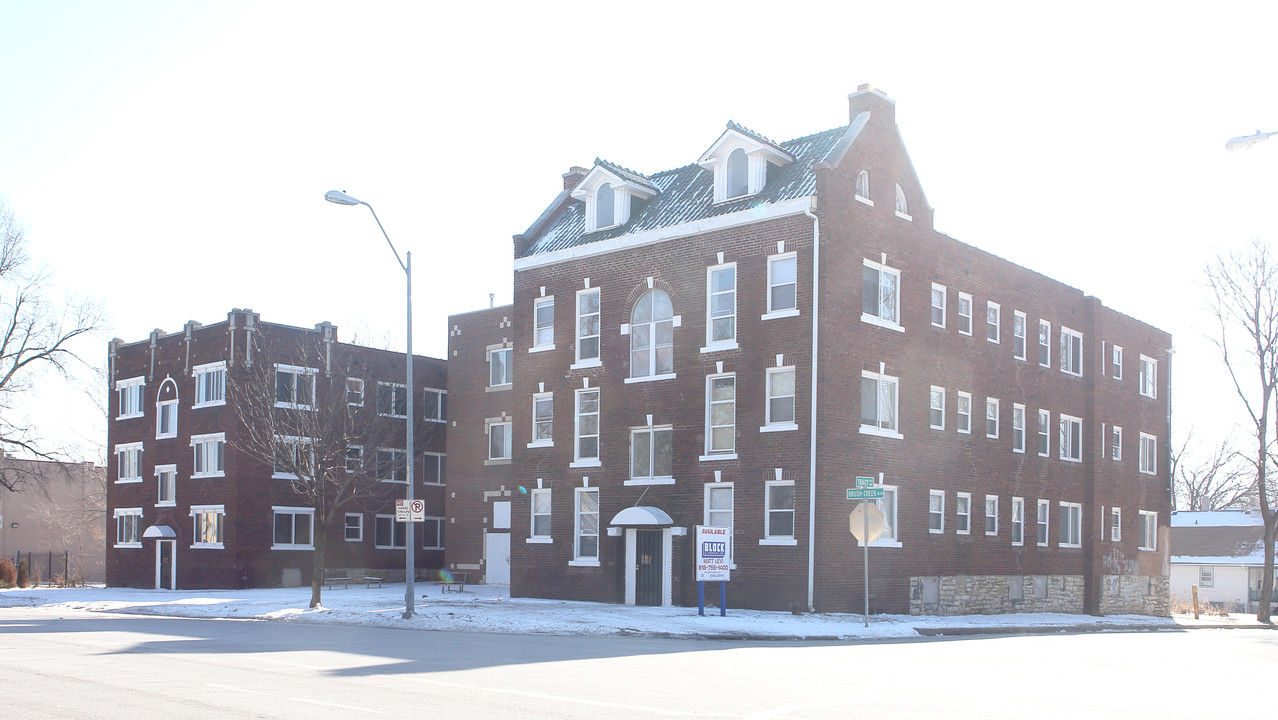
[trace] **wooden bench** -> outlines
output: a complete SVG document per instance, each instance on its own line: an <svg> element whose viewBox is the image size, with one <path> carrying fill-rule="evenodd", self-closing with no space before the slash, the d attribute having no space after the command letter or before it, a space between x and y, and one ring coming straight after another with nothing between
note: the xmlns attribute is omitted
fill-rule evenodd
<svg viewBox="0 0 1278 720"><path fill-rule="evenodd" d="M352 578L349 573L345 572L329 571L325 571L324 576L323 584L330 588L340 583L344 588L348 588Z"/></svg>
<svg viewBox="0 0 1278 720"><path fill-rule="evenodd" d="M360 580L366 583L366 588L371 588L375 582L379 589L382 587L382 583L385 582L385 578L378 576L362 576Z"/></svg>
<svg viewBox="0 0 1278 720"><path fill-rule="evenodd" d="M461 593L464 589L467 578L467 572L457 572L440 580L441 584L441 593L454 592Z"/></svg>

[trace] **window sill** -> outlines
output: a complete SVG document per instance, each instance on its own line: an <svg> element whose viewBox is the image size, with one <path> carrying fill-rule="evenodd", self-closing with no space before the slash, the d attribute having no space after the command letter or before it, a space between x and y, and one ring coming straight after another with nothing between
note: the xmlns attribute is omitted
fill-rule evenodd
<svg viewBox="0 0 1278 720"><path fill-rule="evenodd" d="M700 349L700 353L704 354L722 351L735 350L739 349L739 345L736 341L726 342L719 342L709 343Z"/></svg>
<svg viewBox="0 0 1278 720"><path fill-rule="evenodd" d="M503 384L505 385L489 386L485 388L485 392L492 392L507 391L512 389L512 384Z"/></svg>
<svg viewBox="0 0 1278 720"><path fill-rule="evenodd" d="M791 317L796 317L800 315L800 309L794 308L771 311L762 315L761 316L761 320L767 320Z"/></svg>
<svg viewBox="0 0 1278 720"><path fill-rule="evenodd" d="M590 468L601 467L601 460L597 459L592 459L578 460L570 463L569 468Z"/></svg>
<svg viewBox="0 0 1278 720"><path fill-rule="evenodd" d="M135 478L123 478L115 480L115 484L129 484L140 483L143 481L141 477Z"/></svg>
<svg viewBox="0 0 1278 720"><path fill-rule="evenodd" d="M1077 458L1061 457L1060 459L1064 462L1077 463L1081 463L1081 457Z"/></svg>
<svg viewBox="0 0 1278 720"><path fill-rule="evenodd" d="M622 485L629 486L671 485L677 484L675 478L671 477L656 477L654 478L631 478L624 481Z"/></svg>
<svg viewBox="0 0 1278 720"><path fill-rule="evenodd" d="M1082 372L1075 372L1061 368L1061 373L1075 377L1082 377Z"/></svg>
<svg viewBox="0 0 1278 720"><path fill-rule="evenodd" d="M225 472L207 472L205 473L194 473L189 477L192 479L221 478L225 477Z"/></svg>
<svg viewBox="0 0 1278 720"><path fill-rule="evenodd" d="M602 361L598 358L580 360L573 364L568 368L571 370L587 369L594 368L598 368L602 366Z"/></svg>
<svg viewBox="0 0 1278 720"><path fill-rule="evenodd" d="M945 427L943 426L939 426L931 425L930 424L929 429L940 431L945 431Z"/></svg>
<svg viewBox="0 0 1278 720"><path fill-rule="evenodd" d="M530 537L526 538L525 542L531 544L553 544L553 538L549 537Z"/></svg>
<svg viewBox="0 0 1278 720"><path fill-rule="evenodd" d="M699 460L703 462L723 460L737 460L738 456L735 452L732 453L700 455Z"/></svg>
<svg viewBox="0 0 1278 720"><path fill-rule="evenodd" d="M156 503L154 507L161 508L176 507L176 502L171 501L169 502L162 502Z"/></svg>
<svg viewBox="0 0 1278 720"><path fill-rule="evenodd" d="M295 550L314 551L314 546L312 545L272 545L271 550Z"/></svg>
<svg viewBox="0 0 1278 720"><path fill-rule="evenodd" d="M868 544L869 549L878 547L885 548L903 548L903 544L898 541L876 541Z"/></svg>
<svg viewBox="0 0 1278 720"><path fill-rule="evenodd" d="M143 417L143 413L132 413L134 414L121 415L116 418L118 420L124 420Z"/></svg>
<svg viewBox="0 0 1278 720"><path fill-rule="evenodd" d="M169 439L177 437L177 432L162 434L157 434L156 437L157 440L162 439Z"/></svg>
<svg viewBox="0 0 1278 720"><path fill-rule="evenodd" d="M854 195L854 199L868 206L873 207L874 205L873 201L866 197L859 195Z"/></svg>
<svg viewBox="0 0 1278 720"><path fill-rule="evenodd" d="M308 411L314 409L309 405L304 405L293 403L277 402L274 405L275 408L287 409L308 410Z"/></svg>
<svg viewBox="0 0 1278 720"><path fill-rule="evenodd" d="M1058 543L1058 548L1063 549L1081 549L1081 544L1062 544Z"/></svg>
<svg viewBox="0 0 1278 720"><path fill-rule="evenodd" d="M676 373L665 373L667 374L638 377L625 378L623 382L627 384L662 381L665 380L676 379Z"/></svg>
<svg viewBox="0 0 1278 720"><path fill-rule="evenodd" d="M908 221L912 221L912 216L908 214L899 211L895 211L895 215L899 218Z"/></svg>
<svg viewBox="0 0 1278 720"><path fill-rule="evenodd" d="M862 425L858 431L862 434L871 435L894 439L903 439L903 435L898 432L890 430L886 430L875 427Z"/></svg>
<svg viewBox="0 0 1278 720"><path fill-rule="evenodd" d="M375 545L375 549L384 550L395 550L402 551L406 550L406 546L393 546Z"/></svg>
<svg viewBox="0 0 1278 720"><path fill-rule="evenodd" d="M531 442L526 445L527 448L545 448L554 446L553 440L540 440Z"/></svg>
<svg viewBox="0 0 1278 720"><path fill-rule="evenodd" d="M512 461L510 458L498 458L496 459L488 459L484 461L484 466L510 465Z"/></svg>
<svg viewBox="0 0 1278 720"><path fill-rule="evenodd" d="M943 529L933 529L929 528L929 534L941 535L945 534Z"/></svg>
<svg viewBox="0 0 1278 720"><path fill-rule="evenodd" d="M527 352L530 354L544 352L554 350L557 348L553 343L549 345L543 345L530 347Z"/></svg>
<svg viewBox="0 0 1278 720"><path fill-rule="evenodd" d="M799 429L797 423L775 423L760 427L758 432L765 433L777 432L796 431Z"/></svg>
<svg viewBox="0 0 1278 720"><path fill-rule="evenodd" d="M395 419L407 419L407 415L401 414L391 414L378 412L378 417L383 417Z"/></svg>
<svg viewBox="0 0 1278 720"><path fill-rule="evenodd" d="M195 543L190 546L191 549L224 549L224 543Z"/></svg>
<svg viewBox="0 0 1278 720"><path fill-rule="evenodd" d="M118 543L113 545L114 548L128 549L129 548L142 548L142 544L139 542L134 543Z"/></svg>
<svg viewBox="0 0 1278 720"><path fill-rule="evenodd" d="M597 560L580 559L567 562L570 567L592 567L596 568L600 567L600 562Z"/></svg>
<svg viewBox="0 0 1278 720"><path fill-rule="evenodd" d="M426 486L444 487L445 483L442 481L421 481L420 484Z"/></svg>
<svg viewBox="0 0 1278 720"><path fill-rule="evenodd" d="M796 538L780 537L774 538L764 538L759 540L758 543L761 546L797 546L797 542Z"/></svg>
<svg viewBox="0 0 1278 720"><path fill-rule="evenodd" d="M424 422L436 423L445 424L447 423L447 419L435 418L423 418Z"/></svg>
<svg viewBox="0 0 1278 720"><path fill-rule="evenodd" d="M899 332L904 332L904 328L898 323L886 320L877 316L866 313L862 313L861 320L863 322Z"/></svg>
<svg viewBox="0 0 1278 720"><path fill-rule="evenodd" d="M302 479L298 475L290 473L282 473L276 472L271 475L272 479L298 480Z"/></svg>
<svg viewBox="0 0 1278 720"><path fill-rule="evenodd" d="M407 485L407 480L382 479L377 480L382 483L389 484L396 484Z"/></svg>
<svg viewBox="0 0 1278 720"><path fill-rule="evenodd" d="M360 538L350 538L348 537L344 539L347 542L361 542L363 541L362 537Z"/></svg>
<svg viewBox="0 0 1278 720"><path fill-rule="evenodd" d="M201 403L193 404L190 409L197 409L209 407L221 406L225 406L225 400L220 400L216 401L213 401Z"/></svg>

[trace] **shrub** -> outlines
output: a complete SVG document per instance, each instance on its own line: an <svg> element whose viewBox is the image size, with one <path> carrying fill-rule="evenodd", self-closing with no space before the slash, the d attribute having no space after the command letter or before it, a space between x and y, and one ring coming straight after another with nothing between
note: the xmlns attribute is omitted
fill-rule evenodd
<svg viewBox="0 0 1278 720"><path fill-rule="evenodd" d="M0 558L0 588L13 587L17 581L17 572L12 563L6 558Z"/></svg>
<svg viewBox="0 0 1278 720"><path fill-rule="evenodd" d="M25 561L20 561L16 574L17 586L23 588L30 586L30 581L28 563Z"/></svg>

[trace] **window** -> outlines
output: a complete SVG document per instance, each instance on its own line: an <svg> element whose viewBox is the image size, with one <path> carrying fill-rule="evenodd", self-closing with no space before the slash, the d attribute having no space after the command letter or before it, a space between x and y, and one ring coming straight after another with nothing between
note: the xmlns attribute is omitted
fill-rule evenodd
<svg viewBox="0 0 1278 720"><path fill-rule="evenodd" d="M1068 374L1077 375L1082 375L1082 334L1063 326L1061 330L1061 371Z"/></svg>
<svg viewBox="0 0 1278 720"><path fill-rule="evenodd" d="M899 546L899 537L897 531L897 508L898 488L894 486L881 485L884 492L883 498L876 500L876 504L884 516L884 524L880 535L871 545Z"/></svg>
<svg viewBox="0 0 1278 720"><path fill-rule="evenodd" d="M513 380L513 370L511 360L511 348L495 348L489 350L490 382L490 387L500 387L512 385Z"/></svg>
<svg viewBox="0 0 1278 720"><path fill-rule="evenodd" d="M348 446L345 457L345 469L347 473L355 473L361 471L363 466L363 446Z"/></svg>
<svg viewBox="0 0 1278 720"><path fill-rule="evenodd" d="M960 292L958 295L958 329L961 334L972 336L972 310L973 300L971 295L966 293Z"/></svg>
<svg viewBox="0 0 1278 720"><path fill-rule="evenodd" d="M547 540L551 540L552 498L550 489L533 489L531 493L531 510L530 537Z"/></svg>
<svg viewBox="0 0 1278 720"><path fill-rule="evenodd" d="M1157 512L1142 511L1138 511L1138 550L1155 551L1157 546L1156 540L1157 534Z"/></svg>
<svg viewBox="0 0 1278 720"><path fill-rule="evenodd" d="M196 366L192 368L195 382L195 401L193 407L197 408L206 406L225 405L225 361Z"/></svg>
<svg viewBox="0 0 1278 720"><path fill-rule="evenodd" d="M274 543L271 549L286 549L313 550L313 530L314 508L288 507L272 507L274 514Z"/></svg>
<svg viewBox="0 0 1278 720"><path fill-rule="evenodd" d="M1046 458L1050 453L1050 411L1040 409L1038 412L1038 454Z"/></svg>
<svg viewBox="0 0 1278 720"><path fill-rule="evenodd" d="M582 389L576 391L575 417L574 421L575 433L575 463L599 464L599 435L600 391L596 389Z"/></svg>
<svg viewBox="0 0 1278 720"><path fill-rule="evenodd" d="M956 409L956 426L957 432L964 434L970 433L971 427L971 410L972 398L970 393L959 391L957 394Z"/></svg>
<svg viewBox="0 0 1278 720"><path fill-rule="evenodd" d="M1048 543L1048 537L1050 506L1050 501L1041 499L1037 502L1037 545L1046 547Z"/></svg>
<svg viewBox="0 0 1278 720"><path fill-rule="evenodd" d="M958 492L956 495L956 530L957 534L965 535L970 534L971 524L971 494L967 492Z"/></svg>
<svg viewBox="0 0 1278 720"><path fill-rule="evenodd" d="M275 406L284 408L305 409L309 410L314 400L314 386L316 370L309 368L275 364Z"/></svg>
<svg viewBox="0 0 1278 720"><path fill-rule="evenodd" d="M938 490L929 490L929 533L936 534L944 533L944 513L945 495L944 491Z"/></svg>
<svg viewBox="0 0 1278 720"><path fill-rule="evenodd" d="M900 437L897 433L897 418L898 378L862 370L861 391L861 432Z"/></svg>
<svg viewBox="0 0 1278 720"><path fill-rule="evenodd" d="M445 422L447 418L446 411L447 392L443 390L427 388L423 390L424 408L423 419L429 422Z"/></svg>
<svg viewBox="0 0 1278 720"><path fill-rule="evenodd" d="M656 427L632 428L631 433L631 462L630 477L632 481L649 482L672 481L672 444L673 428L670 426Z"/></svg>
<svg viewBox="0 0 1278 720"><path fill-rule="evenodd" d="M157 498L157 506L174 506L176 502L176 465L161 465L155 467L155 474L157 478L158 491Z"/></svg>
<svg viewBox="0 0 1278 720"><path fill-rule="evenodd" d="M190 510L194 528L192 548L208 548L219 549L223 547L224 537L224 523L225 511L224 506L218 505L214 506L192 506Z"/></svg>
<svg viewBox="0 0 1278 720"><path fill-rule="evenodd" d="M905 219L911 219L908 210L908 203L904 191L898 183L895 188L896 215Z"/></svg>
<svg viewBox="0 0 1278 720"><path fill-rule="evenodd" d="M540 447L553 445L553 393L541 393L533 396L533 406L532 439L530 446Z"/></svg>
<svg viewBox="0 0 1278 720"><path fill-rule="evenodd" d="M705 431L707 455L735 453L735 374L707 376L706 427Z"/></svg>
<svg viewBox="0 0 1278 720"><path fill-rule="evenodd" d="M445 475L446 455L442 453L426 452L422 455L423 472L419 481L426 484L441 485L445 484Z"/></svg>
<svg viewBox="0 0 1278 720"><path fill-rule="evenodd" d="M595 193L595 220L594 229L604 229L616 224L614 220L615 200L615 193L610 183L602 183Z"/></svg>
<svg viewBox="0 0 1278 720"><path fill-rule="evenodd" d="M512 423L508 422L489 423L489 460L508 460L512 457L511 453L512 447L511 437Z"/></svg>
<svg viewBox="0 0 1278 720"><path fill-rule="evenodd" d="M781 255L770 257L768 263L768 311L769 315L777 313L797 314L797 256L794 252Z"/></svg>
<svg viewBox="0 0 1278 720"><path fill-rule="evenodd" d="M1000 340L1001 308L997 303L987 301L987 340L992 343L998 344Z"/></svg>
<svg viewBox="0 0 1278 720"><path fill-rule="evenodd" d="M444 541L444 518L437 516L426 516L423 521L420 530L422 548L432 550L442 550L445 548Z"/></svg>
<svg viewBox="0 0 1278 720"><path fill-rule="evenodd" d="M375 518L375 534L374 541L376 549L406 549L406 523L396 521L393 515L378 514Z"/></svg>
<svg viewBox="0 0 1278 720"><path fill-rule="evenodd" d="M726 197L730 199L743 196L748 194L748 161L745 151L741 148L737 148L729 154L726 165L727 174L726 178L727 182Z"/></svg>
<svg viewBox="0 0 1278 720"><path fill-rule="evenodd" d="M774 429L779 429L777 425L788 428L796 427L795 398L795 368L791 367L769 368L766 375L767 391L766 424Z"/></svg>
<svg viewBox="0 0 1278 720"><path fill-rule="evenodd" d="M999 435L999 400L994 398L987 398L986 405L986 434L987 438L997 438Z"/></svg>
<svg viewBox="0 0 1278 720"><path fill-rule="evenodd" d="M176 437L177 433L177 410L178 401L174 399L172 400L157 402L157 412L156 417L157 421L156 434L156 439Z"/></svg>
<svg viewBox="0 0 1278 720"><path fill-rule="evenodd" d="M1060 502L1059 507L1060 514L1059 539L1059 547L1081 547L1081 530L1082 504L1067 502Z"/></svg>
<svg viewBox="0 0 1278 720"><path fill-rule="evenodd" d="M314 480L316 467L313 443L310 438L286 436L276 436L274 440L274 464L272 477L276 478Z"/></svg>
<svg viewBox="0 0 1278 720"><path fill-rule="evenodd" d="M1014 311L1013 332L1013 352L1014 358L1022 361L1026 360L1026 328L1027 318L1025 313L1020 311Z"/></svg>
<svg viewBox="0 0 1278 720"><path fill-rule="evenodd" d="M213 434L192 436L191 443L194 453L193 473L191 477L219 477L224 475L225 445L225 433L220 433Z"/></svg>
<svg viewBox="0 0 1278 720"><path fill-rule="evenodd" d="M554 347L554 296L534 299L534 335L532 347L536 349L549 349Z"/></svg>
<svg viewBox="0 0 1278 720"><path fill-rule="evenodd" d="M1111 376L1117 380L1122 380L1122 369L1123 349L1121 346L1111 345Z"/></svg>
<svg viewBox="0 0 1278 720"><path fill-rule="evenodd" d="M141 534L140 527L142 515L142 508L116 508L114 514L117 526L117 538L114 547L141 547Z"/></svg>
<svg viewBox="0 0 1278 720"><path fill-rule="evenodd" d="M1049 321L1039 320L1039 356L1038 361L1041 366L1050 368L1050 344L1051 326Z"/></svg>
<svg viewBox="0 0 1278 720"><path fill-rule="evenodd" d="M944 388L936 386L931 386L930 391L930 396L929 419L931 428L936 429L943 430L945 426L945 398L946 392Z"/></svg>
<svg viewBox="0 0 1278 720"><path fill-rule="evenodd" d="M378 415L400 418L407 418L407 385L383 382L377 382L377 405Z"/></svg>
<svg viewBox="0 0 1278 720"><path fill-rule="evenodd" d="M997 535L998 531L998 497L994 495L985 495L985 535L990 536Z"/></svg>
<svg viewBox="0 0 1278 720"><path fill-rule="evenodd" d="M1081 462L1081 427L1082 423L1081 419L1060 413L1059 418L1059 453L1061 459L1076 462Z"/></svg>
<svg viewBox="0 0 1278 720"><path fill-rule="evenodd" d="M1013 404L1012 427L1012 439L1013 451L1017 453L1025 453L1025 406L1022 404Z"/></svg>
<svg viewBox="0 0 1278 720"><path fill-rule="evenodd" d="M728 528L729 543L732 543L734 512L734 486L730 483L715 483L705 485L704 504L704 522L706 526ZM735 558L730 551L729 558Z"/></svg>
<svg viewBox="0 0 1278 720"><path fill-rule="evenodd" d="M141 460L143 447L143 443L130 443L116 445L117 465L117 483L142 482L141 469Z"/></svg>
<svg viewBox="0 0 1278 720"><path fill-rule="evenodd" d="M580 364L587 360L597 364L600 356L600 292L598 288L579 291L577 295L577 336L576 361Z"/></svg>
<svg viewBox="0 0 1278 720"><path fill-rule="evenodd" d="M585 564L597 565L599 556L599 490L594 488L577 488L575 492L574 527L574 561Z"/></svg>
<svg viewBox="0 0 1278 720"><path fill-rule="evenodd" d="M363 515L360 513L346 513L344 519L344 539L349 542L362 542L363 538Z"/></svg>
<svg viewBox="0 0 1278 720"><path fill-rule="evenodd" d="M1019 497L1012 497L1011 516L1012 545L1023 545L1024 535L1024 499Z"/></svg>
<svg viewBox="0 0 1278 720"><path fill-rule="evenodd" d="M934 283L931 286L931 324L937 327L944 328L946 325L946 303L947 299L945 286Z"/></svg>
<svg viewBox="0 0 1278 720"><path fill-rule="evenodd" d="M1200 566L1199 571L1200 576L1199 581L1199 586L1202 588L1214 588L1214 566Z"/></svg>
<svg viewBox="0 0 1278 720"><path fill-rule="evenodd" d="M1121 508L1113 507L1110 511L1110 541L1117 542L1121 541Z"/></svg>
<svg viewBox="0 0 1278 720"><path fill-rule="evenodd" d="M736 324L736 264L729 264L708 268L707 273L707 336L706 341L708 349L720 345L729 345L735 347L737 335Z"/></svg>
<svg viewBox="0 0 1278 720"><path fill-rule="evenodd" d="M1139 456L1139 472L1145 474L1156 474L1156 437L1145 433L1140 433Z"/></svg>
<svg viewBox="0 0 1278 720"><path fill-rule="evenodd" d="M1111 426L1111 441L1110 456L1113 461L1121 461L1122 457L1122 428L1118 426Z"/></svg>
<svg viewBox="0 0 1278 720"><path fill-rule="evenodd" d="M384 448L377 448L376 455L375 475L377 479L382 482L407 483L407 453L404 449Z"/></svg>
<svg viewBox="0 0 1278 720"><path fill-rule="evenodd" d="M364 380L361 378L347 378L345 383L347 403L350 406L362 407L364 403Z"/></svg>
<svg viewBox="0 0 1278 720"><path fill-rule="evenodd" d="M866 259L863 263L863 309L862 320L876 324L899 328L899 291L900 271Z"/></svg>
<svg viewBox="0 0 1278 720"><path fill-rule="evenodd" d="M862 200L870 200L868 171L862 169L857 176L855 186L855 197Z"/></svg>
<svg viewBox="0 0 1278 720"><path fill-rule="evenodd" d="M795 489L792 481L768 481L765 485L765 539L793 539L795 528Z"/></svg>
<svg viewBox="0 0 1278 720"><path fill-rule="evenodd" d="M119 412L118 419L124 419L143 415L142 400L145 378L137 377L125 380L117 381L118 401Z"/></svg>
<svg viewBox="0 0 1278 720"><path fill-rule="evenodd" d="M1142 396L1156 399L1157 368L1157 361L1142 354L1139 358L1139 376L1138 381L1139 391Z"/></svg>
<svg viewBox="0 0 1278 720"><path fill-rule="evenodd" d="M632 310L630 328L630 377L635 378L669 375L673 373L673 308L669 297L663 290L653 289L641 296Z"/></svg>

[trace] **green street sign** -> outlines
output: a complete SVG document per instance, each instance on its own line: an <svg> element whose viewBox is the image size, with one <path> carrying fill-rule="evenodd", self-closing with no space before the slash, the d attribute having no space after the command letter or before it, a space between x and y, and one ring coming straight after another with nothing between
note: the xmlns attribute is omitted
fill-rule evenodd
<svg viewBox="0 0 1278 720"><path fill-rule="evenodd" d="M873 488L876 484L875 478L869 477L857 476L855 480L857 488Z"/></svg>
<svg viewBox="0 0 1278 720"><path fill-rule="evenodd" d="M880 487L878 488L865 488L847 489L847 500L876 500L884 498L884 489Z"/></svg>

